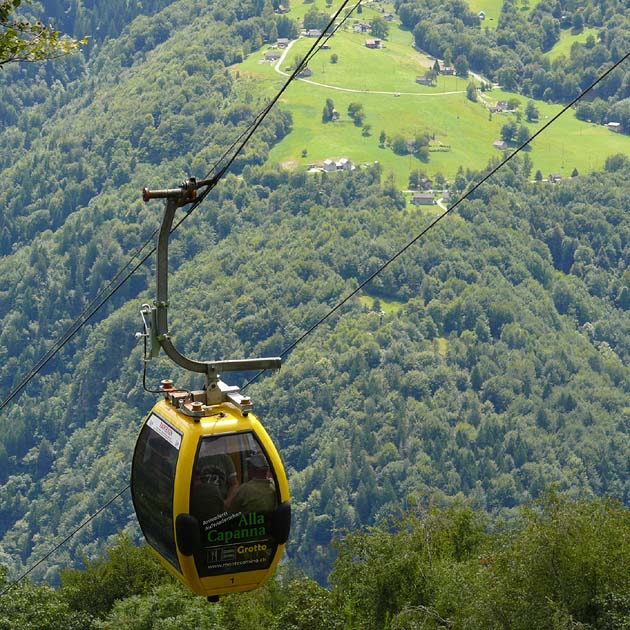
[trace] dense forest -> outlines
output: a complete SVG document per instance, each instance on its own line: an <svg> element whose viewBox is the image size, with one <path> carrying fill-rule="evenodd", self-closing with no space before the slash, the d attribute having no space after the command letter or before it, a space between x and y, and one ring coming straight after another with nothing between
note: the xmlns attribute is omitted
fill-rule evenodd
<svg viewBox="0 0 630 630"><path fill-rule="evenodd" d="M330 588L325 589L314 580L287 567L257 592L224 597L214 605L187 592L160 568L145 547L138 548L122 535L104 556L88 563L86 570L64 569L59 590L27 582L11 591L11 597L0 598L0 628L36 627L40 630L116 630L171 630L182 628L244 630L261 627L273 630L427 630L443 628L538 630L582 629L618 630L630 624L628 527L630 514L615 501L571 502L550 491L528 509L520 511L510 527L459 504L443 509L421 505L385 525L350 534L338 541L338 555L330 575ZM0 588L5 583L0 573Z"/></svg>
<svg viewBox="0 0 630 630"><path fill-rule="evenodd" d="M391 595L393 609L373 611L371 618L401 629L471 614L469 628L490 615L488 597L446 601L454 583L495 584L502 615L525 615L508 598L520 576L480 572L510 569L518 543L536 549L537 520L519 507L543 496L552 484L562 496L581 500L574 518L628 519L630 442L630 274L629 159L616 154L601 172L585 173L557 184L532 182L527 159L516 158L292 351L279 374L262 378L248 390L288 469L295 519L287 551L288 565L308 576L302 582L275 583L251 601L274 614L301 615L304 592L312 605L332 610L329 598L340 597L338 624L362 625L362 607L377 606L386 577L367 566L359 594L351 588L352 561L359 546L377 567L386 548L406 557L425 521L392 530L389 525L418 506L436 506L438 528L460 518L470 523L465 553L444 547L444 561L421 602ZM190 173L203 178L264 104L254 85L240 78L237 63L286 25L271 2L164 1L144 3L93 3L50 2L50 12L70 34L94 37L85 53L47 64L6 68L0 76L0 274L0 389L9 392L148 239L160 222L160 205L141 203L142 186L167 187ZM232 170L173 236L171 329L178 347L198 359L277 355L432 221L437 209L412 207L379 165L350 172L312 174L285 171L267 161L269 148L291 133L291 115L274 108ZM0 416L0 564L13 579L128 483L131 453L140 422L155 400L142 390L142 349L133 335L140 328L139 307L154 296L152 259L134 275ZM209 614L169 582L150 593L150 566L139 551L141 571L134 601L100 607L98 621L68 593L88 579L65 569L84 562L96 572L102 551L123 529L134 542L141 537L126 493L34 573L62 587L60 593L30 584L5 606L24 606L35 596L75 627L116 627L116 617L169 600L186 614ZM617 574L578 609L562 600L544 615L610 627L628 611L627 586ZM163 359L149 366L150 382L171 376L181 386L199 385ZM399 4L400 18L419 21L407 25L419 34L421 5ZM470 169L457 177L462 191L483 175ZM478 563L485 545L495 545L497 562ZM542 4L529 17L535 30L537 15L556 10ZM597 20L618 15L614 3ZM609 102L623 103L622 92L613 91ZM500 519L509 524L504 537L498 536ZM601 495L620 501L589 503ZM233 608L215 615L246 615ZM461 514L447 511L464 502Z"/></svg>

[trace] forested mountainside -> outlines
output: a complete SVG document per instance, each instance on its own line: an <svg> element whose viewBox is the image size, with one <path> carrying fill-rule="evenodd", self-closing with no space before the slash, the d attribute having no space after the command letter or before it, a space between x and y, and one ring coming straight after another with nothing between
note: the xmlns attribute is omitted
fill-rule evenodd
<svg viewBox="0 0 630 630"><path fill-rule="evenodd" d="M287 558L311 576L325 583L334 557L331 541L366 524L378 523L412 505L467 500L478 510L508 515L552 484L572 496L611 495L628 505L630 308L628 158L613 155L603 172L586 174L556 184L530 182L527 162L516 158L382 274L368 288L295 348L278 374L265 378L248 389L288 468L295 518ZM269 33L275 17L268 3L180 1L151 5L117 35L115 26L90 54L54 65L11 69L2 78L0 252L0 387L8 393L159 225L160 205L140 202L142 186L172 186L187 173L203 177L263 105L254 85L240 80L237 63ZM172 237L171 329L178 348L201 359L278 354L429 223L438 210L413 208L379 166L331 174L288 172L266 162L268 149L291 132L291 117L279 107L272 112L232 171ZM132 447L141 420L154 401L142 388L142 349L135 339L140 304L152 300L152 263L143 266L0 416L0 561L14 577L127 484ZM60 569L94 556L122 527L139 536L127 494L65 545L37 574L55 580ZM181 387L193 384L164 360L149 366L150 382L172 376ZM87 25L97 19L96 9L83 2ZM482 175L468 169L469 184Z"/></svg>

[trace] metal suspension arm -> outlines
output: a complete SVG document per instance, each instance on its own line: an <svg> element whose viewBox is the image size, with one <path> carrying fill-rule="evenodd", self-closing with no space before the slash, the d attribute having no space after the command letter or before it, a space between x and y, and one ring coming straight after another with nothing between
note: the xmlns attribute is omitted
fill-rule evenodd
<svg viewBox="0 0 630 630"><path fill-rule="evenodd" d="M164 214L159 232L157 250L157 271L156 276L157 292L155 306L152 315L151 336L157 340L167 355L178 365L189 371L206 374L208 384L217 383L219 371L239 371L269 369L279 369L281 365L280 357L221 361L199 361L186 357L177 350L171 341L168 331L168 241L176 210L181 207L195 200L197 188L203 185L209 185L210 181L196 182L195 178L190 178L180 188L150 191L146 187L143 191L143 200L148 201L155 198L165 198L166 202Z"/></svg>

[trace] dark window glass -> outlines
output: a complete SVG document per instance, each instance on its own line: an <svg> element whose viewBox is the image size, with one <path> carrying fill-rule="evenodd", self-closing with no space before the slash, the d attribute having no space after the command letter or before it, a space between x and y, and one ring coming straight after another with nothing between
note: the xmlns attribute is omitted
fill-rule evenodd
<svg viewBox="0 0 630 630"><path fill-rule="evenodd" d="M182 435L168 423L153 412L141 431L134 453L131 478L133 503L138 519L147 542L176 568L180 570L175 544L173 522L173 494L175 473Z"/></svg>
<svg viewBox="0 0 630 630"><path fill-rule="evenodd" d="M278 490L272 467L264 450L252 431L227 435L205 437L200 440L192 476L190 507L190 513L200 521L202 548L194 557L200 577L228 573L268 568L278 547L269 534L274 510L278 505Z"/></svg>

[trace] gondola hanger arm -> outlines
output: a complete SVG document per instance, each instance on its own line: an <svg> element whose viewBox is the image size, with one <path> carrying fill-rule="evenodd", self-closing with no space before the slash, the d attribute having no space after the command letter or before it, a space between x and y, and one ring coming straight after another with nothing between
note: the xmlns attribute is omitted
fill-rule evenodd
<svg viewBox="0 0 630 630"><path fill-rule="evenodd" d="M198 187L211 185L214 180L204 180L197 182L195 178L189 178L179 188L155 190L143 189L143 201L161 198L166 200L164 213L158 236L156 282L156 299L153 306L145 305L142 310L143 319L145 323L146 334L151 338L151 357L157 356L160 347L164 350L168 357L178 365L189 371L206 374L206 387L208 392L218 387L220 372L272 369L277 370L281 365L281 359L277 357L215 361L201 361L189 358L178 351L172 343L168 329L168 242L176 210L196 200Z"/></svg>

